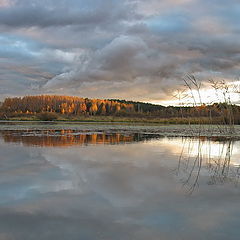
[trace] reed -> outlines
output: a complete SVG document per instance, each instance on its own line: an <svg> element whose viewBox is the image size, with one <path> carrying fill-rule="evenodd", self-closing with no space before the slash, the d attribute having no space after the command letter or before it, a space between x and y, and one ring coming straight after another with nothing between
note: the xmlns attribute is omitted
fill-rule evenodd
<svg viewBox="0 0 240 240"><path fill-rule="evenodd" d="M184 79L185 88L184 93L188 92L187 100L193 105L197 112L196 114L199 118L197 133L195 129L197 127L189 122L188 130L193 136L189 139L184 138L182 150L180 154L177 169L177 176L179 176L184 188L185 188L189 194L192 194L199 185L202 170L206 170L209 172L210 178L208 182L209 185L216 184L222 184L231 181L237 184L240 176L240 167L230 163L233 149L233 145L235 137L235 126L234 111L231 96L234 86L230 85L225 81L221 81L209 80L210 85L214 91L220 108L221 116L217 124L218 131L228 137L226 138L222 138L219 144L221 148L217 157L212 155L211 147L213 138L213 133L216 128L216 123L213 119L210 110L207 122L210 123L206 126L202 120L201 112L199 110L203 103L201 93L202 84L192 75L187 75ZM208 134L207 139L203 137L207 130ZM208 154L202 149L208 147Z"/></svg>

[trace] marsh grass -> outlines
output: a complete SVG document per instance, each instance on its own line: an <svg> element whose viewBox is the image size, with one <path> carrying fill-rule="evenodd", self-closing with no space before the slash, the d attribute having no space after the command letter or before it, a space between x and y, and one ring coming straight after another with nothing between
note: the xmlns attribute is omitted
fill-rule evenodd
<svg viewBox="0 0 240 240"><path fill-rule="evenodd" d="M232 182L237 185L240 175L240 166L231 163L231 158L233 149L233 145L235 137L235 127L233 107L231 96L234 86L231 86L224 81L220 81L208 80L213 89L218 100L218 104L221 115L218 120L217 124L218 132L229 137L227 139L223 138L219 144L221 147L217 156L213 156L212 152L213 134L216 127L216 121L213 120L211 112L210 110L207 119L203 119L199 110L203 103L201 93L202 84L192 75L187 75L184 79L186 89L183 93L187 92L190 94L184 99L188 98L196 111L199 118L197 133L194 125L193 127L189 119L189 132L192 133L192 138L183 140L183 146L179 158L177 170L177 176L179 176L184 188L186 189L189 194L192 194L199 185L201 174L201 172L207 171L210 176L208 183L209 185L222 184L228 182ZM206 140L202 137L207 130L208 136ZM209 123L205 126L205 121ZM207 147L207 150L202 149ZM179 95L178 98L180 100Z"/></svg>
<svg viewBox="0 0 240 240"><path fill-rule="evenodd" d="M194 125L199 124L199 120L201 123L206 125L211 124L218 124L222 121L221 117L216 117L215 116L214 121L210 122L208 117L201 117L201 119L200 119L196 117L180 117L162 118L153 116L149 117L130 117L108 116L71 116L63 115L58 114L56 119L54 119L54 121L61 122L67 122L65 121L72 122L112 122L133 123L139 123L166 124L164 125L173 124L183 124L187 125L191 124ZM38 115L25 115L19 116L14 114L7 117L9 118L6 119L4 118L0 118L3 120L12 121L42 121L39 117Z"/></svg>

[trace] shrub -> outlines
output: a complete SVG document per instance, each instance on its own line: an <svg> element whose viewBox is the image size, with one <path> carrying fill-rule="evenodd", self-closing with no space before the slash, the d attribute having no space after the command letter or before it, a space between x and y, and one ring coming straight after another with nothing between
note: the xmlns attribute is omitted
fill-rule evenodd
<svg viewBox="0 0 240 240"><path fill-rule="evenodd" d="M39 113L37 116L39 120L44 121L51 121L56 120L58 119L58 115L56 113L50 112L42 112L44 113Z"/></svg>

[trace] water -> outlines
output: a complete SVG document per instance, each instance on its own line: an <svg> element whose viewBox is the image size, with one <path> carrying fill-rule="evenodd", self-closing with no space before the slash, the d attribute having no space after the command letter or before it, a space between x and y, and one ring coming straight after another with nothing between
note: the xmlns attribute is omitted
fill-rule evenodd
<svg viewBox="0 0 240 240"><path fill-rule="evenodd" d="M0 132L0 239L45 239L120 240L196 239L239 239L240 233L240 189L238 185L240 157L240 142L218 138L188 138L172 137L138 131L117 130L105 126L104 130L91 124L91 127L71 130L52 127L31 127L20 130L5 127Z"/></svg>

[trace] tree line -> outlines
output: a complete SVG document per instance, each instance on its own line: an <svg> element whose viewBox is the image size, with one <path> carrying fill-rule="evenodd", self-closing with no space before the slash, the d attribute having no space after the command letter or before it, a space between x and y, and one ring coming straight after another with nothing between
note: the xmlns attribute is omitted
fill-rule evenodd
<svg viewBox="0 0 240 240"><path fill-rule="evenodd" d="M50 95L39 95L41 96L10 97L5 99L0 108L0 118L5 119L12 116L16 116L31 115L45 113L53 113L63 115L76 116L87 115L119 116L136 117L142 117L173 118L192 118L207 117L211 122L211 119L221 119L222 122L228 122L231 117L234 123L240 124L240 107L236 105L224 103L216 103L209 105L204 104L197 106L170 106L166 107L149 103L137 102L115 99L92 99L68 96Z"/></svg>
<svg viewBox="0 0 240 240"><path fill-rule="evenodd" d="M7 98L5 99L1 106L1 111L5 113L19 113L32 114L46 112L50 112L64 114L85 115L83 114L94 115L99 115L114 114L121 111L130 112L134 111L134 105L132 104L122 103L118 101L110 100L91 99L85 98L75 97L69 96L47 95L42 95L38 96L30 96Z"/></svg>

